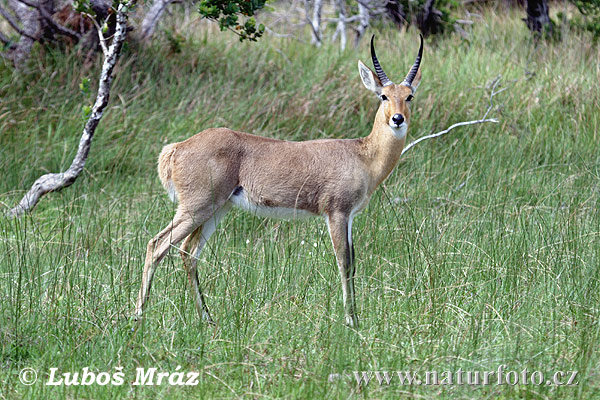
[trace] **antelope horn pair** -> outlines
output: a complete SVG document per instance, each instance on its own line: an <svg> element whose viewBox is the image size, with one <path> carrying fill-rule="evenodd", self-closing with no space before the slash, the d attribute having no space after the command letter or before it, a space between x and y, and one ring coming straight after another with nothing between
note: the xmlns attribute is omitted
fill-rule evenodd
<svg viewBox="0 0 600 400"><path fill-rule="evenodd" d="M418 71L420 64L422 56L423 48L423 37L424 36L420 35L420 47L415 61L412 67L406 77L400 85L409 87L414 90L412 86L412 83ZM374 34L371 39L371 54L376 73L382 85L382 86L386 86L394 84L386 75L377 58L374 47Z"/></svg>

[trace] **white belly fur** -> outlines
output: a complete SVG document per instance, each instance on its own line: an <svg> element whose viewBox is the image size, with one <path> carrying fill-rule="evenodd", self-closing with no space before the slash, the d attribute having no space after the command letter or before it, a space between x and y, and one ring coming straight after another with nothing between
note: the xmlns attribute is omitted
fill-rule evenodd
<svg viewBox="0 0 600 400"><path fill-rule="evenodd" d="M283 219L294 219L312 217L317 215L305 210L281 207L268 207L256 204L249 200L245 190L242 190L238 193L230 195L229 201L235 206L241 209L248 211L253 214L264 217L269 217Z"/></svg>

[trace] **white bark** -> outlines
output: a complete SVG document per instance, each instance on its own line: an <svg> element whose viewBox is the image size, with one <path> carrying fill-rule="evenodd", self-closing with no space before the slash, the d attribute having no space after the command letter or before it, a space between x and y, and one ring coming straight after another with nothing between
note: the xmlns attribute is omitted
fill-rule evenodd
<svg viewBox="0 0 600 400"><path fill-rule="evenodd" d="M149 39L153 34L163 13L172 0L155 0L145 16L141 24L140 35L140 39L145 40Z"/></svg>
<svg viewBox="0 0 600 400"><path fill-rule="evenodd" d="M357 28L357 34L355 42L355 46L357 46L360 40L365 33L369 25L370 18L369 11L369 0L358 0L359 20L359 24Z"/></svg>
<svg viewBox="0 0 600 400"><path fill-rule="evenodd" d="M85 125L79 144L78 151L69 168L64 172L46 174L37 179L27 193L16 206L7 213L10 217L18 217L34 208L42 196L49 192L56 191L69 186L74 183L84 167L88 156L93 136L109 100L110 89L113 70L126 35L127 3L120 3L117 10L117 16L116 31L104 59L97 96L89 118Z"/></svg>
<svg viewBox="0 0 600 400"><path fill-rule="evenodd" d="M338 17L339 17L333 41L339 34L340 38L340 47L342 51L345 50L346 44L346 17L345 0L336 0L336 4L338 11Z"/></svg>
<svg viewBox="0 0 600 400"><path fill-rule="evenodd" d="M322 42L321 23L321 17L323 2L323 0L315 0L314 3L313 14L311 22L310 20L312 37L311 43L316 45L317 47L321 46Z"/></svg>

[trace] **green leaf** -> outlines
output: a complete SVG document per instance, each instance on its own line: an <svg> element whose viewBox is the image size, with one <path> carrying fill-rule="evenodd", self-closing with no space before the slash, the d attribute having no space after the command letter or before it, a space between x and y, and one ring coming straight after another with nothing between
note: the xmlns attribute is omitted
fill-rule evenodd
<svg viewBox="0 0 600 400"><path fill-rule="evenodd" d="M90 79L88 78L83 78L79 85L79 87L82 93L85 94L89 94L90 90Z"/></svg>

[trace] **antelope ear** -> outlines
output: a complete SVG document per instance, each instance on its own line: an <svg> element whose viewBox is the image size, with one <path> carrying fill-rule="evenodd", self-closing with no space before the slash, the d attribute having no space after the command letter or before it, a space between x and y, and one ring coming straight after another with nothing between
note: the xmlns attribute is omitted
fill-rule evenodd
<svg viewBox="0 0 600 400"><path fill-rule="evenodd" d="M365 65L359 60L358 63L359 74L364 85L367 89L373 92L378 96L381 96L382 87L381 83L378 77Z"/></svg>
<svg viewBox="0 0 600 400"><path fill-rule="evenodd" d="M420 84L422 75L421 72L421 68L419 68L411 86L413 91L413 95L417 90Z"/></svg>

